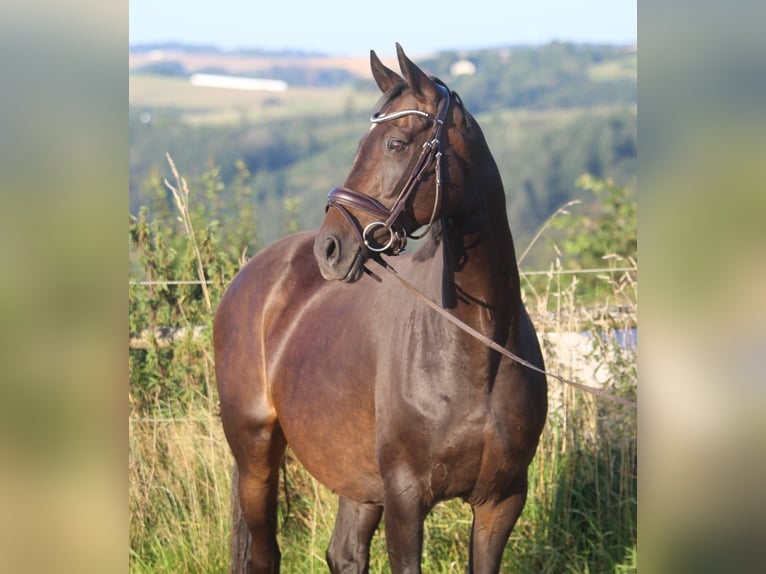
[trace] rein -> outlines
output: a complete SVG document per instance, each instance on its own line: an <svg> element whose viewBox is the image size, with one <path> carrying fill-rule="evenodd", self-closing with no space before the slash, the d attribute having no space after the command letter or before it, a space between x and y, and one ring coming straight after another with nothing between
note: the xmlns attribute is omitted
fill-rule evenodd
<svg viewBox="0 0 766 574"><path fill-rule="evenodd" d="M589 386L543 370L526 360L508 350L447 311L428 297L414 285L402 276L389 264L379 256L371 258L397 279L404 287L410 291L422 302L453 324L485 345L517 363L546 376L551 377L580 390L590 393L599 398L610 400L637 409L637 403L612 394L606 391Z"/></svg>
<svg viewBox="0 0 766 574"><path fill-rule="evenodd" d="M433 126L429 135L423 145L415 166L408 179L402 187L390 209L371 197L346 187L336 187L329 191L326 210L332 207L338 209L354 230L362 246L372 253L388 253L396 256L404 250L408 237L419 240L428 232L434 221L441 201L441 133L452 98L448 89L438 82L437 85L443 94L436 115L417 109L402 110L385 114L375 114L369 119L374 125L410 115L420 116L433 122ZM435 161L436 188L433 209L425 231L418 235L407 233L395 223L405 207L408 200L415 190L425 174ZM348 208L360 210L378 218L363 228L348 210ZM368 236L379 228L387 230L389 235L388 240L382 245L376 245Z"/></svg>

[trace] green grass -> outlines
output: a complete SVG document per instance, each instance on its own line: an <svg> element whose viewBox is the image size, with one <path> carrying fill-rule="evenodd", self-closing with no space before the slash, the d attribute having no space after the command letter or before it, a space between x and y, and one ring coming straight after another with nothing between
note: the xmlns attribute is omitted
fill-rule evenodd
<svg viewBox="0 0 766 574"><path fill-rule="evenodd" d="M549 422L530 470L530 493L526 507L504 554L502 572L532 573L589 572L635 572L636 517L635 436L610 435L587 439L581 428L593 423L599 409L590 399L571 396L566 413L568 428L564 428L564 419ZM231 460L216 418L201 412L200 421L131 421L130 474L130 572L226 572L228 567L228 525ZM291 510L286 518L283 496L280 541L283 571L292 573L325 572L324 553L330 538L336 507L336 498L312 479L293 458L288 456L287 479ZM471 513L468 506L454 499L436 507L426 522L423 562L425 572L462 572L467 564ZM371 562L373 572L387 572L384 525L374 537Z"/></svg>
<svg viewBox="0 0 766 574"><path fill-rule="evenodd" d="M130 429L129 499L130 509L130 571L151 573L200 572L226 572L228 567L229 507L229 471L231 467L219 420L209 412L195 410L193 419L170 421L157 419L145 420L135 417L131 418Z"/></svg>

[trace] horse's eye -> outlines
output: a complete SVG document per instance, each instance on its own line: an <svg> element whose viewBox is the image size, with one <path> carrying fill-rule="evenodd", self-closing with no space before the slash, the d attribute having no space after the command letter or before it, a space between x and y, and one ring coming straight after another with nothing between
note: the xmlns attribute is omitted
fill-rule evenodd
<svg viewBox="0 0 766 574"><path fill-rule="evenodd" d="M394 138L392 138L387 141L386 148L389 151L396 152L400 152L406 149L407 145L404 141Z"/></svg>

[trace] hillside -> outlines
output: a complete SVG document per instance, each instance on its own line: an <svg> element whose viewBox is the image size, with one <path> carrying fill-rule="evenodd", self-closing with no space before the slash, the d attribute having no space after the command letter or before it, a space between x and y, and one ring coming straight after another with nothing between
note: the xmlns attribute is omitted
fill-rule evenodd
<svg viewBox="0 0 766 574"><path fill-rule="evenodd" d="M368 127L368 116L379 95L370 77L367 58L329 58L316 55L228 53L174 49L133 51L130 56L130 211L148 202L146 180L154 173L167 174L164 155L169 151L192 184L213 164L218 165L223 186L216 201L226 205L227 186L237 174L236 161L242 160L248 172L259 221L257 232L260 245L279 236L285 198L300 201L299 222L304 229L317 226L323 214L327 190L345 179L358 141ZM578 194L573 182L584 171L635 188L636 160L636 49L618 46L586 46L556 43L536 48L523 47L471 52L445 52L416 61L454 88L481 124L502 174L508 197L509 217L517 240L522 245L559 205ZM281 93L229 90L191 85L188 75L198 72L255 76L286 80L290 88Z"/></svg>
<svg viewBox="0 0 766 574"><path fill-rule="evenodd" d="M178 45L161 45L145 47L133 47L129 54L129 71L135 73L152 73L164 69L169 70L176 69L180 75L203 72L211 72L244 75L262 75L275 68L279 69L302 68L318 71L323 70L332 70L343 71L359 79L367 79L369 75L369 62L367 58L353 57L334 57L312 54L253 52L222 52L211 47L200 50ZM383 59L384 63L393 67L396 62L395 58Z"/></svg>

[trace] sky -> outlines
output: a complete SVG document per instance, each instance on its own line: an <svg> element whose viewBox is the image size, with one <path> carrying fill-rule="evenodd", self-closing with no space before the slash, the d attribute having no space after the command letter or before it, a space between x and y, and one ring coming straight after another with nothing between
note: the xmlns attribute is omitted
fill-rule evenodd
<svg viewBox="0 0 766 574"><path fill-rule="evenodd" d="M169 0L129 0L129 41L131 45L168 42L213 45L223 49L254 48L273 50L297 50L341 56L365 55L373 48L381 57L394 55L397 40L411 55L424 55L442 50L487 48L520 44L540 44L555 40L597 43L635 44L637 36L637 0L463 0L419 1L387 0L372 2L361 0L221 0L208 1Z"/></svg>

